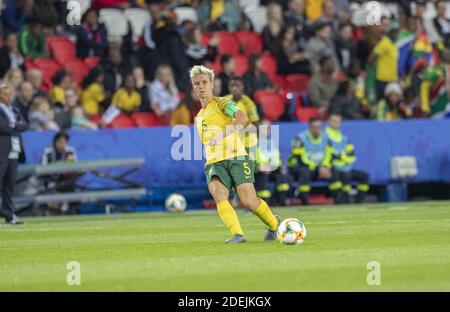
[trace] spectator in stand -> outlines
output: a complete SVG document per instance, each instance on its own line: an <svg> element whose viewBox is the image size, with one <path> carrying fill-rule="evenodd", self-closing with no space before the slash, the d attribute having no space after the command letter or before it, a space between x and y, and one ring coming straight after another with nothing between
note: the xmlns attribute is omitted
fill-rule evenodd
<svg viewBox="0 0 450 312"><path fill-rule="evenodd" d="M305 47L305 51L311 55L311 61L313 66L313 70L318 70L319 68L318 64L320 59L324 57L332 57L337 67L338 65L337 58L335 53L335 49L331 24L327 22L317 22L315 25L315 36L310 39Z"/></svg>
<svg viewBox="0 0 450 312"><path fill-rule="evenodd" d="M52 130L59 131L59 126L54 120L54 112L51 110L50 105L47 99L43 97L36 97L33 101L28 115L29 123L29 130L35 131Z"/></svg>
<svg viewBox="0 0 450 312"><path fill-rule="evenodd" d="M163 19L154 32L154 38L156 45L153 55L151 77L159 65L169 64L172 69L175 79L178 88L182 90L188 89L190 85L190 82L188 74L189 64L189 60L185 52L185 46L180 35L177 20L177 16L173 10L168 10L163 13Z"/></svg>
<svg viewBox="0 0 450 312"><path fill-rule="evenodd" d="M180 103L178 107L174 110L171 116L169 126L183 125L191 125L194 119L194 116L199 112L198 105L198 100L191 89L184 97L184 98Z"/></svg>
<svg viewBox="0 0 450 312"><path fill-rule="evenodd" d="M53 86L50 92L50 98L53 105L55 105L59 108L60 108L64 107L65 103L65 99L64 94L65 90L71 86L72 82L70 74L66 71L62 69L58 71L57 71L52 78L52 82Z"/></svg>
<svg viewBox="0 0 450 312"><path fill-rule="evenodd" d="M363 117L360 108L360 104L355 96L355 89L352 80L345 80L340 82L337 89L336 96L331 99L329 114L340 115L344 119L348 120L357 119L362 119Z"/></svg>
<svg viewBox="0 0 450 312"><path fill-rule="evenodd" d="M43 32L47 35L53 35L55 32L59 17L55 7L53 4L56 0L38 0L34 2L32 15L38 18L43 28Z"/></svg>
<svg viewBox="0 0 450 312"><path fill-rule="evenodd" d="M446 47L450 47L450 20L446 16L446 9L447 11L446 1L441 0L436 2L435 1L436 12L437 10L437 15L433 20L433 24L437 32L438 32L442 39Z"/></svg>
<svg viewBox="0 0 450 312"><path fill-rule="evenodd" d="M144 27L142 36L143 42L143 46L141 50L141 59L142 65L145 71L145 77L149 80L153 79L151 70L152 66L153 57L153 53L156 47L156 43L154 39L154 34L156 27L162 20L161 11L162 13L162 0L154 0L147 3L147 8L151 19Z"/></svg>
<svg viewBox="0 0 450 312"><path fill-rule="evenodd" d="M24 80L23 73L21 69L17 68L13 69L11 69L5 74L3 82L5 83L11 87L12 95L14 97L16 96L18 89L20 85Z"/></svg>
<svg viewBox="0 0 450 312"><path fill-rule="evenodd" d="M253 97L255 91L261 90L272 89L274 86L271 80L267 74L261 70L262 65L261 56L259 53L250 55L249 62L249 66L248 70L244 75L245 93Z"/></svg>
<svg viewBox="0 0 450 312"><path fill-rule="evenodd" d="M213 94L215 96L220 96L222 92L222 81L219 77L215 77L214 81Z"/></svg>
<svg viewBox="0 0 450 312"><path fill-rule="evenodd" d="M421 19L424 20L425 15L424 17L426 10L427 12L427 4L428 0L416 0L414 1L416 5L415 15Z"/></svg>
<svg viewBox="0 0 450 312"><path fill-rule="evenodd" d="M235 68L235 58L229 55L223 55L221 59L222 72L218 74L218 78L220 78L222 85L222 90L220 96L224 96L228 94L229 94L228 84L231 77L234 76Z"/></svg>
<svg viewBox="0 0 450 312"><path fill-rule="evenodd" d="M83 90L82 95L82 105L86 113L90 116L97 116L101 114L102 110L102 105L106 98L106 94L103 86L104 80L104 74L102 68L97 66L90 70L89 74L83 81L82 86Z"/></svg>
<svg viewBox="0 0 450 312"><path fill-rule="evenodd" d="M22 54L25 58L39 58L47 56L46 36L43 30L43 26L39 20L34 18L29 21L29 23L23 26L20 31L18 36L19 40L19 47Z"/></svg>
<svg viewBox="0 0 450 312"><path fill-rule="evenodd" d="M203 23L205 28L209 31L215 31L220 30L233 32L237 30L241 22L242 9L241 8L238 0L203 0L197 7L198 20Z"/></svg>
<svg viewBox="0 0 450 312"><path fill-rule="evenodd" d="M8 0L4 9L1 15L2 21L5 29L15 32L19 31L31 18L34 2L34 0Z"/></svg>
<svg viewBox="0 0 450 312"><path fill-rule="evenodd" d="M18 89L18 93L13 103L13 107L17 108L28 123L28 114L31 104L31 102L33 98L33 87L31 83L27 81L23 81L20 85Z"/></svg>
<svg viewBox="0 0 450 312"><path fill-rule="evenodd" d="M24 59L20 53L18 46L16 33L10 32L6 32L3 37L4 46L0 48L0 77L4 77L6 73L9 69L13 69L22 68L24 64Z"/></svg>
<svg viewBox="0 0 450 312"><path fill-rule="evenodd" d="M341 24L339 27L338 35L337 35L334 43L335 47L336 55L339 62L340 67L343 72L347 72L349 68L351 61L354 57L353 52L353 47L352 24Z"/></svg>
<svg viewBox="0 0 450 312"><path fill-rule="evenodd" d="M283 17L283 13L281 5L275 2L273 2L268 5L267 10L267 25L263 29L262 33L263 41L263 47L264 51L273 51L274 44L276 39L279 35L282 28L284 24Z"/></svg>
<svg viewBox="0 0 450 312"><path fill-rule="evenodd" d="M119 47L113 46L109 47L108 59L102 64L104 76L103 84L104 90L107 96L108 97L112 96L117 89L122 85L123 79L123 74L130 71L128 64L123 60L121 51Z"/></svg>
<svg viewBox="0 0 450 312"><path fill-rule="evenodd" d="M323 4L326 0L305 0L306 2L305 9L306 15L309 21L314 22L316 22L318 18L323 15Z"/></svg>
<svg viewBox="0 0 450 312"><path fill-rule="evenodd" d="M381 40L377 43L369 57L368 62L376 64L376 90L377 98L380 99L383 95L387 85L390 82L397 82L399 78L398 71L398 65L399 51L396 43L396 39L399 32L399 23L393 20L392 19L387 30L387 34L383 36Z"/></svg>
<svg viewBox="0 0 450 312"><path fill-rule="evenodd" d="M352 18L352 14L350 5L349 0L333 0L339 23L340 24L345 24L350 23ZM405 0L408 1L410 0ZM408 5L409 7L409 2Z"/></svg>
<svg viewBox="0 0 450 312"><path fill-rule="evenodd" d="M217 55L217 49L219 41L217 36L215 35L211 38L207 46L203 46L201 42L201 34L199 26L188 27L183 37L183 41L185 45L185 52L189 60L189 67L197 65L203 65L207 61L214 62Z"/></svg>
<svg viewBox="0 0 450 312"><path fill-rule="evenodd" d="M30 82L32 84L33 88L33 97L39 96L46 97L47 97L47 93L44 90L42 85L43 81L43 74L41 70L36 68L32 68L26 72L26 80Z"/></svg>
<svg viewBox="0 0 450 312"><path fill-rule="evenodd" d="M289 0L288 11L284 13L284 19L285 25L294 27L295 33L295 39L298 45L303 48L309 36L309 27L307 18L305 12L305 0Z"/></svg>
<svg viewBox="0 0 450 312"><path fill-rule="evenodd" d="M408 106L403 103L403 92L401 87L399 83L395 82L391 82L386 85L384 94L384 98L379 101L376 107L373 111L372 117L377 120L382 121L390 121L412 117L412 112Z"/></svg>
<svg viewBox="0 0 450 312"><path fill-rule="evenodd" d="M292 26L285 26L281 31L277 39L275 44L274 51L276 56L277 64L277 72L279 75L298 74L302 74L311 75L310 55L300 48L295 40L295 28Z"/></svg>
<svg viewBox="0 0 450 312"><path fill-rule="evenodd" d="M126 0L93 0L93 7L98 10L105 8L120 8L124 9L130 7L130 1Z"/></svg>
<svg viewBox="0 0 450 312"><path fill-rule="evenodd" d="M357 59L353 59L350 64L349 69L347 73L347 77L352 83L354 87L355 91L355 96L357 100L360 104L361 111L365 118L370 118L372 109L372 104L376 104L375 101L375 95L374 90L366 90L366 83L367 73L363 72L361 66L361 62Z"/></svg>
<svg viewBox="0 0 450 312"><path fill-rule="evenodd" d="M138 92L139 93L141 98L141 102L140 111L143 112L149 112L151 111L149 95L149 86L146 81L145 78L144 71L142 67L135 67L132 72L135 82L135 87Z"/></svg>
<svg viewBox="0 0 450 312"><path fill-rule="evenodd" d="M288 5L290 1L291 0L260 0L260 5L264 6L268 6L272 3L276 3L280 5L281 5L283 11L287 11L288 9Z"/></svg>
<svg viewBox="0 0 450 312"><path fill-rule="evenodd" d="M99 23L98 16L98 11L93 8L89 8L84 14L82 20L82 25L75 28L76 40L76 54L78 58L83 58L95 56L104 57L108 43L107 32L106 28L103 23Z"/></svg>
<svg viewBox="0 0 450 312"><path fill-rule="evenodd" d="M318 18L317 22L328 23L332 26L333 33L337 33L340 24L338 19L338 15L333 0L324 0L322 4L322 15Z"/></svg>
<svg viewBox="0 0 450 312"><path fill-rule="evenodd" d="M71 128L74 129L90 129L94 130L98 129L98 125L88 119L82 107L80 106L75 106L70 110L71 122Z"/></svg>
<svg viewBox="0 0 450 312"><path fill-rule="evenodd" d="M55 119L61 129L67 129L71 127L71 111L74 107L79 106L79 97L80 97L77 89L76 88L71 86L65 90L64 95L65 100L64 102L65 104L63 108L60 112L56 114L56 118Z"/></svg>
<svg viewBox="0 0 450 312"><path fill-rule="evenodd" d="M132 73L129 73L124 76L123 86L117 90L112 99L111 104L115 106L120 109L122 113L130 114L138 111L141 105L141 97L139 93L136 89L135 81Z"/></svg>
<svg viewBox="0 0 450 312"><path fill-rule="evenodd" d="M177 108L179 104L179 99L178 90L176 86L173 74L170 66L166 65L160 65L157 70L155 76L155 80L151 83L150 88L150 101L153 112L159 116L163 124L168 124L170 116L173 110Z"/></svg>
<svg viewBox="0 0 450 312"><path fill-rule="evenodd" d="M335 68L335 63L332 57L326 56L321 58L319 62L320 70L313 75L309 83L308 90L309 97L313 106L318 108L320 114L325 113L328 109L330 104L330 100L335 96L338 86L338 82L334 76Z"/></svg>

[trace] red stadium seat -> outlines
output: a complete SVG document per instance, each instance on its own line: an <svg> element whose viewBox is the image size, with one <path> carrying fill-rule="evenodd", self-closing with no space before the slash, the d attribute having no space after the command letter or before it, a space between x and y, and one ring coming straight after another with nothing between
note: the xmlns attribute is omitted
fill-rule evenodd
<svg viewBox="0 0 450 312"><path fill-rule="evenodd" d="M54 60L53 59L41 58L37 58L39 59L34 59L33 63L35 67L39 68L42 71L43 75L43 79L45 83L50 84L51 84L51 80L54 75L57 71L61 69L60 65Z"/></svg>
<svg viewBox="0 0 450 312"><path fill-rule="evenodd" d="M297 119L302 122L307 123L311 117L319 117L319 113L317 109L314 107L302 107L298 106L295 112Z"/></svg>
<svg viewBox="0 0 450 312"><path fill-rule="evenodd" d="M306 75L300 74L292 74L286 76L286 80L288 83L290 90L294 92L300 93L306 90L307 90L310 77Z"/></svg>
<svg viewBox="0 0 450 312"><path fill-rule="evenodd" d="M243 53L248 56L249 55L255 53L261 53L263 49L263 42L260 34L255 32L245 31L240 31L235 33L235 35L239 43Z"/></svg>
<svg viewBox="0 0 450 312"><path fill-rule="evenodd" d="M233 55L239 55L239 44L236 38L233 33L227 32L217 32L216 34L218 37L219 42L218 47L218 51L220 55L224 55L226 54L235 56Z"/></svg>
<svg viewBox="0 0 450 312"><path fill-rule="evenodd" d="M72 61L76 59L76 49L74 43L67 39L67 38L60 36L62 38L58 39L51 39L46 42L48 42L48 46L56 61L63 65L67 62L68 62Z"/></svg>
<svg viewBox="0 0 450 312"><path fill-rule="evenodd" d="M284 76L274 75L276 76L271 77L272 82L278 87L284 91L289 93L290 89L289 85Z"/></svg>
<svg viewBox="0 0 450 312"><path fill-rule="evenodd" d="M220 59L218 57L214 63L210 62L206 62L205 64L207 67L212 69L216 75L217 76L221 71L222 73L222 67L220 63Z"/></svg>
<svg viewBox="0 0 450 312"><path fill-rule="evenodd" d="M263 72L264 72L271 78L275 77L277 73L277 64L275 59L272 55L265 53L267 54L263 54L261 58L262 68L261 68Z"/></svg>
<svg viewBox="0 0 450 312"><path fill-rule="evenodd" d="M142 128L147 127L152 127L159 126L160 122L159 118L155 114L143 112L140 112L132 114L132 118L137 126Z"/></svg>
<svg viewBox="0 0 450 312"><path fill-rule="evenodd" d="M64 69L69 72L70 72L72 76L72 80L80 86L83 80L87 75L89 71L88 67L84 64L84 62L79 59L76 59L64 64Z"/></svg>
<svg viewBox="0 0 450 312"><path fill-rule="evenodd" d="M132 128L136 126L136 125L133 119L128 115L124 114L120 114L111 122L109 126L112 128Z"/></svg>
<svg viewBox="0 0 450 312"><path fill-rule="evenodd" d="M97 124L99 124L102 118L102 116L100 115L92 115L88 117L90 118L89 119L93 122Z"/></svg>
<svg viewBox="0 0 450 312"><path fill-rule="evenodd" d="M256 91L254 96L257 103L261 105L263 109L265 118L271 121L277 121L283 114L285 110L285 98L278 93L271 91L266 91L260 90L262 91Z"/></svg>
<svg viewBox="0 0 450 312"><path fill-rule="evenodd" d="M241 76L247 71L248 67L248 60L247 56L243 55L236 55L235 58L235 74L239 76Z"/></svg>
<svg viewBox="0 0 450 312"><path fill-rule="evenodd" d="M36 68L36 65L34 64L34 60L29 58L26 58L24 61L24 63L26 70L29 70L33 68Z"/></svg>
<svg viewBox="0 0 450 312"><path fill-rule="evenodd" d="M99 57L88 57L84 59L84 63L89 70L97 65L98 65L99 61Z"/></svg>
<svg viewBox="0 0 450 312"><path fill-rule="evenodd" d="M200 41L202 45L206 46L208 45L211 38L211 35L207 33L203 33L202 32Z"/></svg>

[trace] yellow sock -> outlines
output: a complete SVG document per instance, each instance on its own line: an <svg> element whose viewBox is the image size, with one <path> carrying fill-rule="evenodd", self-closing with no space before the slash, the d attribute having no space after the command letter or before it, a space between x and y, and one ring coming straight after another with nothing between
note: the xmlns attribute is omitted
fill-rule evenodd
<svg viewBox="0 0 450 312"><path fill-rule="evenodd" d="M243 232L241 228L240 223L235 210L234 209L227 200L226 200L219 202L217 205L217 209L218 213L222 220L228 228L233 235L238 234L244 235L243 234Z"/></svg>
<svg viewBox="0 0 450 312"><path fill-rule="evenodd" d="M270 208L266 202L262 199L261 200L260 204L254 213L272 230L276 229L278 225L278 223Z"/></svg>

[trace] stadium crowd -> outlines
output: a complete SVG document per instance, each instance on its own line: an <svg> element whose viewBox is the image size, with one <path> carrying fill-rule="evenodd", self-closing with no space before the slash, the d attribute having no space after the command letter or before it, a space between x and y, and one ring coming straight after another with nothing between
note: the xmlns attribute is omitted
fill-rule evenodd
<svg viewBox="0 0 450 312"><path fill-rule="evenodd" d="M150 0L144 1L102 0L84 1L91 4L85 8L79 25L70 26L66 1L38 0L5 0L1 16L2 40L0 44L0 78L13 88L14 105L28 121L30 130L59 130L73 128L123 127L191 124L200 106L191 91L188 70L192 65L205 64L216 71L216 96L229 95L230 82L237 76L242 78L246 100L255 102L259 114L270 121L287 120L307 121L312 117L326 118L330 114L340 114L345 119L362 119L393 120L409 118L442 117L447 113L448 92L447 71L450 60L450 23L446 1L411 1L381 2L381 13L373 12L358 21L365 4L360 1L334 0L307 0L249 1L227 0L198 1L194 0ZM115 21L128 23L127 32L122 36L115 36L116 28L109 22L105 12L116 7L123 13L135 9L147 14L146 24L136 28L133 20Z"/></svg>

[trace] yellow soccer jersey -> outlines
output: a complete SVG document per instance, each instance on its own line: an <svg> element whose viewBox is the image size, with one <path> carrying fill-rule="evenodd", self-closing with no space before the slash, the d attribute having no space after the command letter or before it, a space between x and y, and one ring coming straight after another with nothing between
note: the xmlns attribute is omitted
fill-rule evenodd
<svg viewBox="0 0 450 312"><path fill-rule="evenodd" d="M243 95L240 100L236 103L238 108L242 111L248 116L250 123L256 122L260 120L257 110L256 105L249 96ZM255 132L249 133L251 132L246 132L245 139L245 147L250 148L256 146L257 142L257 133ZM224 98L231 100L233 99L233 95L228 95Z"/></svg>
<svg viewBox="0 0 450 312"><path fill-rule="evenodd" d="M212 101L204 108L200 110L195 119L196 126L202 142L204 144L206 153L206 164L216 163L228 159L233 159L238 157L247 155L243 140L243 135L235 131L213 146L209 146L207 143L217 135L224 132L227 126L232 126L234 119L226 114L225 110L229 101L228 99L220 97L214 97Z"/></svg>

